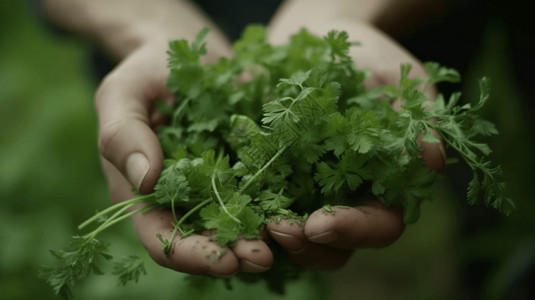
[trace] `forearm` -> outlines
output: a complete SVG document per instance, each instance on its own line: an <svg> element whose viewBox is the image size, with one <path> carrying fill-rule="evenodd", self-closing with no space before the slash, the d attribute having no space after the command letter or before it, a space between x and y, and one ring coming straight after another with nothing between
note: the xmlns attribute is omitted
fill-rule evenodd
<svg viewBox="0 0 535 300"><path fill-rule="evenodd" d="M334 0L330 1L318 0L287 0L280 8L270 25L272 33L272 39L276 42L285 42L287 32L294 32L303 27L317 34L323 35L330 29L346 29L338 27L357 22L362 22L370 24L395 38L427 22L441 12L445 7L447 0Z"/></svg>
<svg viewBox="0 0 535 300"><path fill-rule="evenodd" d="M82 35L96 43L114 58L120 60L144 43L152 41L165 42L172 39L183 38L190 40L204 27L212 27L212 32L209 36L209 52L222 52L229 47L224 35L219 32L208 18L195 6L188 1L174 0L84 0L43 0L45 12L51 21L63 28L74 33ZM224 56L229 53L219 53Z"/></svg>

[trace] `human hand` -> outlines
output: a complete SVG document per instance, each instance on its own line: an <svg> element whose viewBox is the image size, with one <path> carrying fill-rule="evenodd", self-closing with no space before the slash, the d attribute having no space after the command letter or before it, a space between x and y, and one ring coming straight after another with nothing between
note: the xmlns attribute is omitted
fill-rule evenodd
<svg viewBox="0 0 535 300"><path fill-rule="evenodd" d="M99 142L103 168L109 185L112 202L119 202L135 197L131 191L133 186L143 193L151 192L161 172L163 155L155 131L159 125L164 124L165 118L154 109L155 99L161 99L168 104L174 102L174 96L165 84L169 72L166 63L167 40L154 40L139 47L121 62L102 82L96 94L96 104L100 127ZM222 247L210 240L208 235L195 235L182 239L178 235L172 240L173 224L173 216L170 210L155 210L133 216L134 227L140 240L150 255L159 265L187 273L220 276L230 276L238 271L259 272L269 269L273 260L272 253L264 242L259 240L240 240L232 247ZM163 238L174 242L168 257L162 250L158 234ZM213 59L228 52L225 48L210 52Z"/></svg>
<svg viewBox="0 0 535 300"><path fill-rule="evenodd" d="M404 230L404 226L401 211L395 208L386 208L378 201L365 201L362 205L355 207L331 207L332 211L328 212L323 209L319 209L312 213L304 224L283 220L269 223L267 227L271 237L283 247L288 257L295 263L306 266L314 270L334 270L344 266L357 248L385 247L397 240Z"/></svg>
<svg viewBox="0 0 535 300"><path fill-rule="evenodd" d="M285 250L290 259L296 263L308 266L315 269L323 269L330 270L342 267L348 261L355 249L370 247L386 247L398 239L404 231L403 215L401 209L393 207L384 207L379 199L365 199L364 204L349 208L333 207L332 213L320 209L311 214L304 224L292 223L284 220L278 223L269 223L267 228L272 238L278 242ZM367 22L343 21L335 22L316 22L306 27L317 34L324 35L332 29L342 29L347 31L351 39L361 42L360 46L353 47L350 53L358 68L370 70L372 75L366 79L365 85L370 88L380 85L398 85L400 78L400 66L405 63L410 63L413 67L410 76L415 77L426 76L421 63L393 40ZM444 167L444 152L442 143L425 143L419 140L422 149L421 156L425 164L428 168L440 173ZM287 23L282 16L279 23L271 25L272 35L272 40L279 41L291 31L293 19ZM432 87L425 91L429 99L434 99L436 93ZM391 103L395 108L400 103Z"/></svg>

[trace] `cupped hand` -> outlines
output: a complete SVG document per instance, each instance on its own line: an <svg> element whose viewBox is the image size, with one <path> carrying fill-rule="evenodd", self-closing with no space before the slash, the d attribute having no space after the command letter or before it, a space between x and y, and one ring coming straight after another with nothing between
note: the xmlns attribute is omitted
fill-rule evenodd
<svg viewBox="0 0 535 300"><path fill-rule="evenodd" d="M167 61L167 41L162 40L144 44L131 53L103 80L97 91L95 99L99 122L99 146L103 168L109 185L112 202L118 202L133 198L132 186L142 193L150 193L158 179L162 168L163 155L155 130L165 122L165 118L153 107L157 98L169 104L176 100L165 84L168 76ZM163 252L161 243L157 236L161 235L163 239L171 240L173 228L173 218L170 210L154 210L143 214L136 215L132 218L137 235L151 257L160 265L179 271L195 274L222 276L229 276L239 271L252 272L261 272L270 268L273 261L272 252L262 240L240 240L232 247L222 247L210 240L210 236L196 235L182 238L178 235L173 239L174 243L168 256Z"/></svg>
<svg viewBox="0 0 535 300"><path fill-rule="evenodd" d="M401 208L391 207L384 207L378 199L368 199L361 205L349 208L333 207L333 212L327 212L323 209L319 209L310 215L305 224L294 223L284 220L278 223L269 223L267 227L270 236L282 246L291 260L298 264L302 264L314 269L327 270L337 269L344 266L356 249L372 247L385 247L396 241L404 232L403 214ZM359 41L362 45L351 48L350 54L358 68L371 70L371 75L365 80L365 84L369 89L379 85L398 85L400 78L400 66L405 63L409 63L413 66L409 77L417 77L426 76L422 64L407 51L386 35L369 24L351 21L341 24L342 28L336 28L336 24L315 24L309 28L319 34L334 29L347 30L351 40ZM444 165L444 152L442 143L426 143L419 140L421 148L421 157L428 168L437 172L442 172ZM437 94L432 87L424 92L432 101ZM277 31L276 40L285 35L280 30L281 26L274 26Z"/></svg>
<svg viewBox="0 0 535 300"><path fill-rule="evenodd" d="M284 249L289 258L294 262L308 267L315 270L333 270L344 266L356 249L361 248L388 246L399 238L404 229L402 213L398 208L384 208L379 201L369 201L364 204L356 207L331 207L332 211L327 211L319 209L312 213L304 224L295 223L284 220L276 223L272 222L268 224L267 228L272 238L278 242Z"/></svg>

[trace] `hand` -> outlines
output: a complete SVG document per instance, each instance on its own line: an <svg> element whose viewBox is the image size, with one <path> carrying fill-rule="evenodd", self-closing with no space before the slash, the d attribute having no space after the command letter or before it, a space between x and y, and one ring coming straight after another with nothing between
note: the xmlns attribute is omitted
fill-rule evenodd
<svg viewBox="0 0 535 300"><path fill-rule="evenodd" d="M367 201L363 205L355 207L331 207L334 212L327 212L322 209L317 210L311 214L305 224L292 223L284 220L278 223L270 222L267 227L272 238L278 242L284 249L289 258L295 263L303 265L315 270L333 270L344 266L356 248L379 247L385 247L397 240L404 230L401 210L394 208L384 208L379 201Z"/></svg>
<svg viewBox="0 0 535 300"><path fill-rule="evenodd" d="M314 269L332 270L342 267L348 260L356 249L370 247L386 247L398 239L404 231L404 227L402 211L398 208L393 207L387 208L382 205L380 201L367 199L364 204L356 207L348 208L332 207L334 213L328 213L320 209L311 214L306 223L300 224L284 221L268 224L267 228L272 238L282 246L291 260ZM359 68L371 70L372 74L365 83L369 88L379 85L387 84L398 85L400 77L400 64L409 63L414 67L410 75L416 77L426 75L420 62L386 35L367 23L353 21L345 22L341 21L339 28L347 31L351 39L359 41L363 44L352 48L350 54ZM431 144L419 141L422 149L421 155L426 166L434 171L441 172L444 167L444 154L443 145L438 143ZM281 41L281 38L290 33L291 27L282 17L281 22L272 26L272 40ZM332 22L322 23L317 22L306 28L324 36L329 30L336 28L337 24ZM430 99L434 99L435 91L431 89L426 92ZM292 19L290 23L296 20Z"/></svg>
<svg viewBox="0 0 535 300"><path fill-rule="evenodd" d="M131 191L133 185L142 193L150 193L160 174L163 156L155 131L165 120L161 114L154 110L154 101L159 98L168 103L175 101L173 95L164 84L168 76L166 48L168 40L154 40L140 46L122 61L102 82L96 94L96 104L100 127L99 142L103 168L109 184L112 202L120 202L134 197ZM135 215L133 219L134 226L140 240L152 258L161 265L176 270L188 273L219 276L230 276L238 271L259 272L269 269L273 261L272 253L266 244L259 240L240 240L231 248L219 246L206 235L195 235L182 239L178 235L174 240L174 245L167 258L162 250L161 243L156 235L161 234L163 238L170 240L173 229L173 214L167 210L155 210L147 213ZM218 54L227 54L223 48Z"/></svg>

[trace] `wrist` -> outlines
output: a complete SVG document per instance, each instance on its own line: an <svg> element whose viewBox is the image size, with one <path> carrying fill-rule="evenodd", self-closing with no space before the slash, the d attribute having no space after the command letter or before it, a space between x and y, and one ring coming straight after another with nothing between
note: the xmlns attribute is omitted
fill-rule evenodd
<svg viewBox="0 0 535 300"><path fill-rule="evenodd" d="M332 29L345 30L348 24L366 24L369 26L374 26L378 17L378 13L385 1L351 0L335 0L331 1L315 0L294 0L292 1L287 1L283 4L269 24L269 37L271 41L276 44L285 43L291 34L295 33L303 28L316 35L322 36Z"/></svg>
<svg viewBox="0 0 535 300"><path fill-rule="evenodd" d="M150 43L160 43L167 47L168 40L179 39L192 40L203 27L216 28L211 22L195 5L185 0L98 0L43 0L45 12L50 20L59 26L78 35L80 35L96 44L113 59L121 60L143 45ZM223 34L214 29L209 37L208 44L217 47L229 47Z"/></svg>
<svg viewBox="0 0 535 300"><path fill-rule="evenodd" d="M161 0L152 1L140 0L132 0L128 1L118 0L88 0L85 10L89 37L113 58L119 60L123 59L139 47L148 44L161 44L165 46L169 40L179 38L191 38L184 29L189 28L188 19L182 16L193 8L187 6L187 1Z"/></svg>
<svg viewBox="0 0 535 300"><path fill-rule="evenodd" d="M304 28L309 32L317 36L322 37L327 35L329 31L336 30L341 31L345 31L349 34L350 38L359 38L355 31L359 31L363 28L377 27L372 23L365 19L351 18L329 18L328 16L324 16L317 22L307 19L294 19L290 18L277 20L274 22L270 23L268 31L268 38L272 44L282 44L286 43L291 35L295 34L300 30Z"/></svg>
<svg viewBox="0 0 535 300"><path fill-rule="evenodd" d="M407 0L403 1L387 0L334 0L330 1L318 0L288 0L281 7L270 24L274 32L274 42L283 42L280 31L285 32L296 31L304 27L316 34L324 34L326 25L332 29L343 29L340 25L359 23L374 27L394 38L398 38L415 30L439 15L446 7L447 0Z"/></svg>

